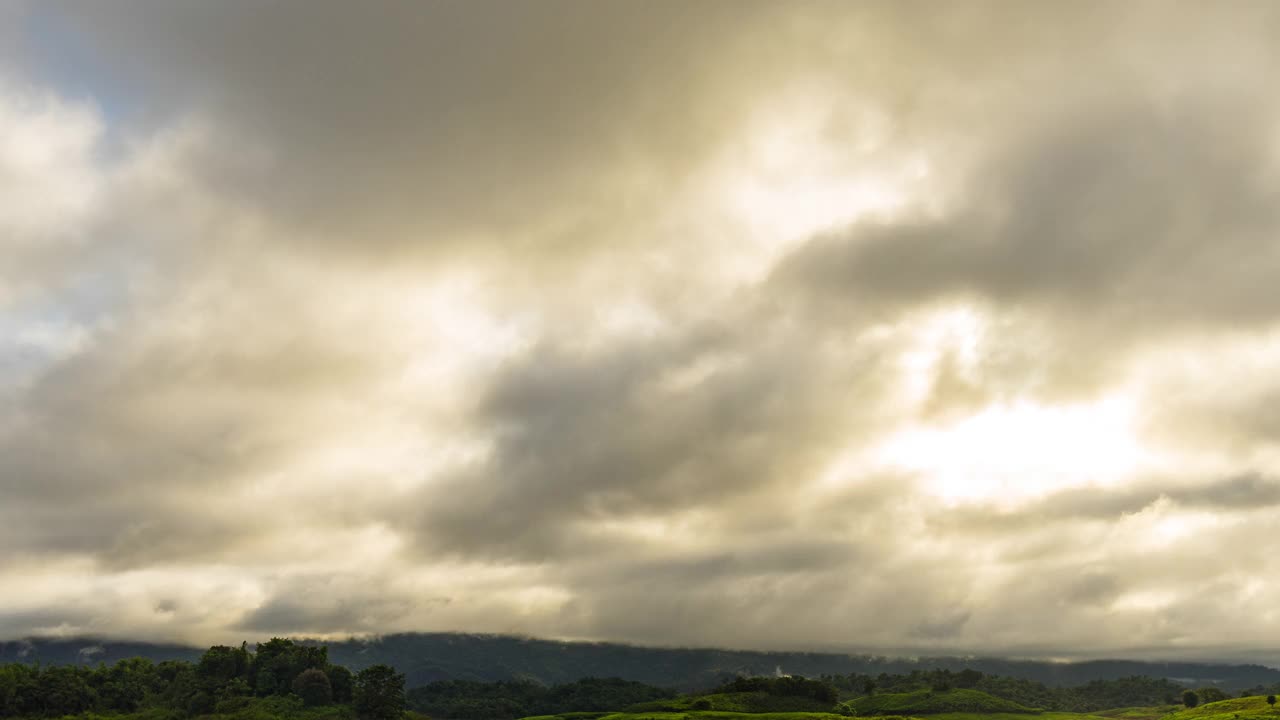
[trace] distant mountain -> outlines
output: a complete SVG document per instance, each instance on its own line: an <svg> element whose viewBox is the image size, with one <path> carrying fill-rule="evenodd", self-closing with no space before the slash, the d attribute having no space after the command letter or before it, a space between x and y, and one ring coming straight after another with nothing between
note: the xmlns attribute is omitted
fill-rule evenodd
<svg viewBox="0 0 1280 720"><path fill-rule="evenodd" d="M1190 687L1215 685L1229 691L1280 683L1280 670L1256 665L1108 660L1068 663L980 658L940 657L913 659L803 652L761 652L733 650L654 648L611 643L562 642L510 636L445 633L413 633L326 643L331 661L356 669L385 662L407 674L410 687L445 679L498 680L524 677L548 684L569 682L584 677L619 677L660 686L688 689L706 689L738 675L771 675L780 668L787 673L806 676L892 673L908 673L914 670L971 668L984 673L1033 680L1060 687L1137 675L1170 679ZM197 660L204 648L90 639L32 639L0 643L0 662L40 662L47 664L95 664L138 656L157 660Z"/></svg>

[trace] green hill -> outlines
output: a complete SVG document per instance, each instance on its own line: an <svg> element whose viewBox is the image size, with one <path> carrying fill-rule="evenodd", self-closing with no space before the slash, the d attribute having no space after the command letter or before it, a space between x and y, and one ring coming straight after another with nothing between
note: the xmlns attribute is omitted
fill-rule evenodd
<svg viewBox="0 0 1280 720"><path fill-rule="evenodd" d="M599 720L848 720L846 717L831 713L806 712L745 713L709 711L695 711L686 713L664 712L620 713L605 716ZM881 720L890 720L888 717Z"/></svg>
<svg viewBox="0 0 1280 720"><path fill-rule="evenodd" d="M1159 720L1182 707L1179 705L1163 705L1159 706L1114 708L1091 713L1095 715L1116 720Z"/></svg>
<svg viewBox="0 0 1280 720"><path fill-rule="evenodd" d="M834 705L810 697L773 695L765 692L736 692L682 697L643 703L626 708L624 712L631 713L709 711L739 713L782 713L805 712L831 712Z"/></svg>
<svg viewBox="0 0 1280 720"><path fill-rule="evenodd" d="M1242 698L1235 698L1201 705L1195 708L1182 709L1165 716L1166 720L1280 720L1280 706L1273 708L1267 704L1265 696L1253 696Z"/></svg>
<svg viewBox="0 0 1280 720"><path fill-rule="evenodd" d="M921 690L907 693L885 694L863 697L849 703L858 716L910 715L932 715L948 713L1014 713L1025 714L1038 712L1036 710L980 691L967 689L953 689L944 691Z"/></svg>

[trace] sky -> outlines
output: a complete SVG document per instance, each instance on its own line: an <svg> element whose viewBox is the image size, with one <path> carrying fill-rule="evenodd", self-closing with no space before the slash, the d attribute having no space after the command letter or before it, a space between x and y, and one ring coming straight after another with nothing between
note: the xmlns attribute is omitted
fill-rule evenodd
<svg viewBox="0 0 1280 720"><path fill-rule="evenodd" d="M1280 146L1280 5L1270 2L893 2L233 0L223 2L0 0L0 638L85 635L198 643L428 631L491 632L662 645L1075 657L1279 659L1280 577L1274 573L1280 490Z"/></svg>

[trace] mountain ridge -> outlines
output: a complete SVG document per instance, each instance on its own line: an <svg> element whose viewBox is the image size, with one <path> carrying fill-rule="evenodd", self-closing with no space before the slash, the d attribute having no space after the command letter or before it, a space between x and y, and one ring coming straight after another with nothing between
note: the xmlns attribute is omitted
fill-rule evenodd
<svg viewBox="0 0 1280 720"><path fill-rule="evenodd" d="M1038 681L1060 687L1137 675L1171 679L1189 685L1213 685L1230 691L1280 683L1280 670L1262 665L1182 661L1092 660L1066 662L979 657L936 656L911 658L809 651L730 650L711 648L658 648L610 642L559 641L512 635L461 633L400 633L370 638L322 641L300 638L298 642L327 644L332 661L357 669L378 663L389 663L407 675L409 686L454 679L490 681L523 678L547 684L567 682L583 677L616 677L685 690L709 687L739 675L772 675L778 671L805 676L895 673L932 669L974 669L985 673ZM46 664L107 664L128 657L144 657L156 660L196 660L206 648L169 643L153 643L92 637L32 638L0 642L0 662L40 662Z"/></svg>

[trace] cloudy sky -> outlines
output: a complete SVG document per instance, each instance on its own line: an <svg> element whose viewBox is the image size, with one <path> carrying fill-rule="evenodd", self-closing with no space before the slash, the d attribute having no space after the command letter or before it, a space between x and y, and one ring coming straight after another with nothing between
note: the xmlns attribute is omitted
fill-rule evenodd
<svg viewBox="0 0 1280 720"><path fill-rule="evenodd" d="M454 629L661 644L1264 660L1280 625L1275 533L1280 524L1280 134L1280 6L1270 2L818 2L418 1L0 2L0 637L85 634L200 642Z"/></svg>

